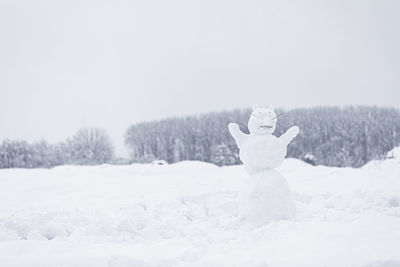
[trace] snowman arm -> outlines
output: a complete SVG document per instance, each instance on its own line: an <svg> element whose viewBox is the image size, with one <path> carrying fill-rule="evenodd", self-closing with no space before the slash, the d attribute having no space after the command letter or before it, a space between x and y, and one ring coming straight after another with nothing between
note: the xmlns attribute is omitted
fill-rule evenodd
<svg viewBox="0 0 400 267"><path fill-rule="evenodd" d="M289 128L285 133L281 135L279 139L284 141L287 146L295 137L296 137L299 132L299 128L298 126L294 126L290 128Z"/></svg>
<svg viewBox="0 0 400 267"><path fill-rule="evenodd" d="M235 123L229 123L228 128L230 133L234 139L238 147L240 148L242 144L243 144L246 139L248 135L243 133L240 129L238 125Z"/></svg>

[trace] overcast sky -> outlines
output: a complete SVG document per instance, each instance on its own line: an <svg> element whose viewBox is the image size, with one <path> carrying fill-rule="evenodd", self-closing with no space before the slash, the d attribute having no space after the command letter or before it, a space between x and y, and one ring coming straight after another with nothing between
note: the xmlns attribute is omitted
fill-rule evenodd
<svg viewBox="0 0 400 267"><path fill-rule="evenodd" d="M400 107L400 1L368 1L325 1L207 0L191 1L159 0L127 1L121 0L99 1L30 1L0 0L0 140L21 138L32 142L43 138L51 142L58 142L72 135L82 126L106 128L113 138L119 154L124 154L123 135L130 124L142 121L209 111L227 110L239 107L246 107L253 103L268 104L287 108L329 105L361 104Z"/></svg>

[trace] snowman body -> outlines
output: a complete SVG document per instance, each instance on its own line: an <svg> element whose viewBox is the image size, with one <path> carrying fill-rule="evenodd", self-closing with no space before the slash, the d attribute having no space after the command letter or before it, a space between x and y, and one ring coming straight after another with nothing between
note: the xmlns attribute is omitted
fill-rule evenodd
<svg viewBox="0 0 400 267"><path fill-rule="evenodd" d="M255 173L249 177L243 186L239 194L239 218L252 226L259 227L270 222L285 219L289 219L295 215L295 207L287 181L280 173L273 169L267 169Z"/></svg>
<svg viewBox="0 0 400 267"><path fill-rule="evenodd" d="M239 152L239 156L242 162L247 173L252 174L263 170L272 169L279 167L285 158L287 151L287 147L283 141L273 135L268 134L264 135L258 135L247 139L245 143L241 147Z"/></svg>
<svg viewBox="0 0 400 267"><path fill-rule="evenodd" d="M272 135L275 129L277 117L272 107L267 108L255 108L252 113L249 120L248 127L251 134L245 134L241 132L237 124L229 124L229 131L234 138L239 149L239 156L243 164L246 171L249 175L239 194L239 215L241 219L255 226L260 226L275 220L286 219L291 218L295 213L295 207L288 184L283 176L274 169L279 167L286 157L287 151L287 146L298 133L300 129L296 126L292 127L285 133L279 137Z"/></svg>

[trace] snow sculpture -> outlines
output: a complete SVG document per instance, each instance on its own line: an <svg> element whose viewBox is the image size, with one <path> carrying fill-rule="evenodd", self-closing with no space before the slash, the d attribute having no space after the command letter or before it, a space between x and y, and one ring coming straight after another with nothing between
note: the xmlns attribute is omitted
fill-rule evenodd
<svg viewBox="0 0 400 267"><path fill-rule="evenodd" d="M274 220L285 219L289 218L295 213L295 209L290 190L284 177L275 170L283 161L287 153L287 146L296 136L299 132L299 126L294 126L289 129L280 137L276 137L272 134L275 130L277 120L277 116L272 106L264 107L253 106L253 110L248 122L248 128L251 134L244 134L236 123L230 123L228 127L239 149L239 156L249 177L240 195L239 216L254 225L259 226Z"/></svg>

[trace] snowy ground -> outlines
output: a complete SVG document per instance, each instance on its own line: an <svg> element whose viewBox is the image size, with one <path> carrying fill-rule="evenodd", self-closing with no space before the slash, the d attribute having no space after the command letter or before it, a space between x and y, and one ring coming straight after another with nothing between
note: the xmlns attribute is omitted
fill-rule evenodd
<svg viewBox="0 0 400 267"><path fill-rule="evenodd" d="M74 166L63 166L48 170L44 169L29 170L19 169L0 170L0 266L82 266L110 267L177 266L244 266L248 267L285 266L333 266L393 267L400 266L400 157L378 162L372 162L360 169L342 168L314 167L293 159L287 159L279 170L286 177L296 199L297 214L295 219L274 222L256 229L252 229L238 222L236 217L238 205L238 193L246 176L241 166L219 168L213 165L199 162L183 162L166 166L145 165L80 167Z"/></svg>

